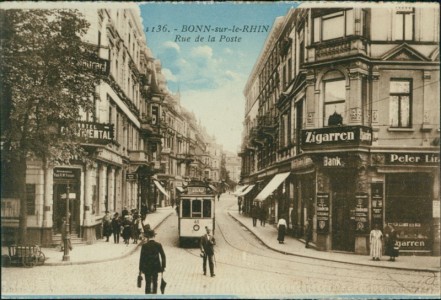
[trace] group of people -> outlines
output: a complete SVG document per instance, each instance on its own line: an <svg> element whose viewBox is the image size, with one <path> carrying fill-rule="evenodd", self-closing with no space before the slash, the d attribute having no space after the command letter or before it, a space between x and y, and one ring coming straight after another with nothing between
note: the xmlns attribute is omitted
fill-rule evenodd
<svg viewBox="0 0 441 300"><path fill-rule="evenodd" d="M139 263L139 277L144 273L145 283L145 294L157 294L158 286L158 275L164 273L166 266L166 256L161 243L155 241L156 232L148 226L143 234L147 241L142 245ZM211 277L215 277L214 268L214 245L216 244L215 239L211 232L210 228L205 227L206 232L200 239L200 244L201 256L203 259L203 274L207 275L207 260L208 262Z"/></svg>
<svg viewBox="0 0 441 300"><path fill-rule="evenodd" d="M261 226L265 226L268 215L268 212L266 207L262 205L262 206L257 205L253 205L251 209L251 215L253 222L253 226L255 227L258 219L260 220L260 224Z"/></svg>
<svg viewBox="0 0 441 300"><path fill-rule="evenodd" d="M370 233L370 255L374 261L380 261L383 251L383 239L384 237L385 255L390 256L389 261L395 261L395 258L399 256L399 247L396 243L397 239L397 233L393 225L389 224L384 228L384 234L379 228L381 227L376 223Z"/></svg>
<svg viewBox="0 0 441 300"><path fill-rule="evenodd" d="M121 214L115 213L112 218L108 210L103 218L103 236L106 240L106 242L109 242L109 238L113 233L114 243L119 243L119 237L121 236L125 244L127 245L130 243L130 239L133 239L133 243L137 244L139 239L142 239L142 234L144 230L144 226L143 222L144 218L140 215L136 209L129 211L125 208L124 208Z"/></svg>

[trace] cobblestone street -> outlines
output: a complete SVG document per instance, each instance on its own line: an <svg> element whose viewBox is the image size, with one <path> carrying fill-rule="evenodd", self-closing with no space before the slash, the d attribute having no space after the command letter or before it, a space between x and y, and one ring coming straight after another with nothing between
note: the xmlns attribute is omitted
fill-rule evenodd
<svg viewBox="0 0 441 300"><path fill-rule="evenodd" d="M215 236L217 241L216 254L215 278L202 275L202 262L199 256L199 248L189 245L184 248L178 247L177 215L171 215L157 230L157 240L163 243L167 257L167 267L163 277L168 282L166 295L231 295L256 298L265 297L295 297L336 294L341 295L377 294L400 295L438 295L440 287L439 277L436 273L374 268L366 266L357 266L285 255L270 250L245 228L228 215L227 210L235 206L236 197L224 194L217 203L216 216L217 225ZM135 253L123 259L107 262L82 265L60 266L44 266L32 268L2 268L2 295L142 295L145 289L136 287L136 278L138 271L139 247ZM108 247L126 247L122 244L109 244Z"/></svg>

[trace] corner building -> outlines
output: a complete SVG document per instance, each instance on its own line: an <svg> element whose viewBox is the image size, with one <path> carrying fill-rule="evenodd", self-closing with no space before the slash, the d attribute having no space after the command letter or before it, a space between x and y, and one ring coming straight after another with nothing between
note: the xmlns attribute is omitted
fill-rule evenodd
<svg viewBox="0 0 441 300"><path fill-rule="evenodd" d="M436 255L440 254L439 183L439 6L431 5L396 4L387 6L371 5L367 7L298 7L276 21L244 90L246 101L245 135L242 146L242 183L259 187L248 199L249 205L257 204L269 210L270 221L276 222L281 215L286 217L291 231L299 238L303 237L307 219L312 218L314 225L313 241L320 250L338 250L365 254L369 253L369 232L376 223L382 228L387 224L393 224L398 232L398 240L403 254Z"/></svg>

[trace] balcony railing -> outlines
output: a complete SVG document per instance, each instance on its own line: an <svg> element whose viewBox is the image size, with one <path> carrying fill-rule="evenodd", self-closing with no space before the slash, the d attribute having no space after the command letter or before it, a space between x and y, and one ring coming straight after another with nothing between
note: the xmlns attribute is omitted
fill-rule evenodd
<svg viewBox="0 0 441 300"><path fill-rule="evenodd" d="M130 150L128 151L129 155L129 158L131 162L141 162L145 163L149 162L149 157L147 152L143 150Z"/></svg>
<svg viewBox="0 0 441 300"><path fill-rule="evenodd" d="M310 47L315 49L315 56L316 60L320 60L356 54L366 54L366 42L363 37L355 36L350 37L342 38L339 39L321 42L314 44Z"/></svg>

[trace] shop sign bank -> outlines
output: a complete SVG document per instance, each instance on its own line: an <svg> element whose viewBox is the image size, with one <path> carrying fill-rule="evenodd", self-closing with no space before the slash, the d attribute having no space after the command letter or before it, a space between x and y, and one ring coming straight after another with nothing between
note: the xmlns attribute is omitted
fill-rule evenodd
<svg viewBox="0 0 441 300"><path fill-rule="evenodd" d="M372 132L371 128L362 126L345 126L343 127L329 127L316 129L306 130L302 130L302 148L306 148L315 147L321 145L328 145L332 144L337 145L358 145L363 144L370 145L372 141Z"/></svg>

